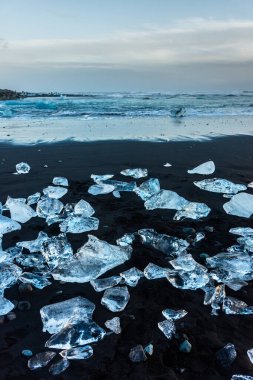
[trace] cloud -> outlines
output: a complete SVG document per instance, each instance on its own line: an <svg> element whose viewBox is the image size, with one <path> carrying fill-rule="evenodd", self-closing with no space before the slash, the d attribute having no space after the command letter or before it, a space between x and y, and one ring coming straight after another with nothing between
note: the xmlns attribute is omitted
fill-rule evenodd
<svg viewBox="0 0 253 380"><path fill-rule="evenodd" d="M0 38L0 49L7 49L8 47L8 42L4 39Z"/></svg>

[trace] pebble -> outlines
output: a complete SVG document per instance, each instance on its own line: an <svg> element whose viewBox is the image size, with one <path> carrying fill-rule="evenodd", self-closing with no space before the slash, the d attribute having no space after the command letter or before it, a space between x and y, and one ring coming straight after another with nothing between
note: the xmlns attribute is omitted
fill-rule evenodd
<svg viewBox="0 0 253 380"><path fill-rule="evenodd" d="M18 310L23 311L25 311L30 310L31 306L31 303L28 301L21 301L19 302L18 303Z"/></svg>
<svg viewBox="0 0 253 380"><path fill-rule="evenodd" d="M33 288L31 284L27 283L21 283L18 288L18 289L20 293L32 292L33 290Z"/></svg>
<svg viewBox="0 0 253 380"><path fill-rule="evenodd" d="M189 234L195 234L196 232L197 231L193 228L188 227L184 227L183 230L184 233Z"/></svg>

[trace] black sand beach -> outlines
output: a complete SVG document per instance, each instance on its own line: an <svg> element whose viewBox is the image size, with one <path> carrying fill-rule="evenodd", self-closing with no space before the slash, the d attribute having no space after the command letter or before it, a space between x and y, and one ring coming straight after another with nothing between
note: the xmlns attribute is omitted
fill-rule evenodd
<svg viewBox="0 0 253 380"><path fill-rule="evenodd" d="M130 142L70 143L45 144L30 146L0 144L1 202L5 202L7 195L14 197L25 197L50 185L54 176L66 176L70 183L68 194L64 196L63 203L76 202L83 198L92 204L100 221L99 230L90 232L100 238L114 244L117 238L128 232L134 232L141 228L154 228L157 232L184 238L188 236L183 230L184 226L194 228L198 232L204 231L207 236L190 251L195 259L201 263L200 253L215 254L235 243L237 237L228 233L229 228L240 226L253 227L252 220L227 215L221 206L227 201L222 195L203 191L193 185L193 180L207 178L197 175L187 175L187 170L211 158L216 164L215 176L244 184L253 181L253 137L228 137L205 142L180 142L158 143ZM54 378L74 380L121 380L125 379L138 380L154 379L169 380L229 380L233 374L253 375L253 367L248 358L246 351L253 347L253 316L233 316L220 313L218 317L211 316L211 307L203 305L204 292L175 289L166 279L150 281L142 278L136 288L130 288L130 301L124 311L115 315L100 305L101 293L96 293L90 284L62 284L56 282L42 290L35 289L29 293L19 293L17 285L7 290L4 296L11 300L27 300L31 302L31 309L27 311L14 310L17 317L11 321L5 320L0 326L0 380L15 380L51 379L47 368L32 372L27 368L27 359L20 354L23 349L30 349L35 353L43 351L45 342L49 335L43 332L39 311L42 306L81 295L89 299L96 304L94 320L103 327L106 320L118 314L121 319L122 333L118 335L112 334L94 346L94 355L88 360L73 360L68 370ZM87 189L93 183L90 174L115 174L115 179L130 180L118 175L121 170L132 167L146 167L149 171L149 177L159 178L162 188L172 190L192 201L205 202L212 210L209 216L201 221L188 220L177 222L172 220L174 212L169 210L145 211L142 200L133 193L123 193L119 200L110 195L94 196L88 194ZM161 313L164 308L183 309L188 311L186 317L176 322L178 335L186 334L193 347L190 353L179 352L180 339L167 340L158 328L157 323L164 319ZM4 236L3 248L15 245L17 241L34 239L41 229L51 236L59 233L59 225L45 226L44 219L34 218L17 231ZM138 241L133 244L134 249L131 261L106 273L104 278L135 266L141 270L150 262L166 266L158 252L143 246ZM215 353L229 342L234 343L238 356L229 369L221 368L215 359ZM130 349L138 344L146 345L150 343L154 344L154 353L145 363L133 364L128 357ZM236 292L226 288L228 294L253 305L253 283ZM32 166L29 175L14 175L16 162L26 161ZM68 238L74 248L79 248L87 239L87 233L81 234L68 234ZM214 226L214 232L206 232L205 226ZM171 163L173 167L162 167L165 162Z"/></svg>

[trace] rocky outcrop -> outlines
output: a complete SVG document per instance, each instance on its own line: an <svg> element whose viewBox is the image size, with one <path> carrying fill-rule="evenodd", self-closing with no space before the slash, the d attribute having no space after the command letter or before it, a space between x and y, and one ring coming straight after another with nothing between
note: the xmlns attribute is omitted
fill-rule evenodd
<svg viewBox="0 0 253 380"><path fill-rule="evenodd" d="M0 101L3 100L13 100L23 98L25 96L24 93L5 89L0 89Z"/></svg>

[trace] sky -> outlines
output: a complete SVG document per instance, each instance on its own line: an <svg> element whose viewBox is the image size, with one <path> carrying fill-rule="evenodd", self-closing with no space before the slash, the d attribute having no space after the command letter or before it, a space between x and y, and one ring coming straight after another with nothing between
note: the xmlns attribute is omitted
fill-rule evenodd
<svg viewBox="0 0 253 380"><path fill-rule="evenodd" d="M0 0L0 88L6 88L29 91L58 91L62 92L135 91L201 92L227 92L245 90L253 90L253 0L82 0Z"/></svg>

